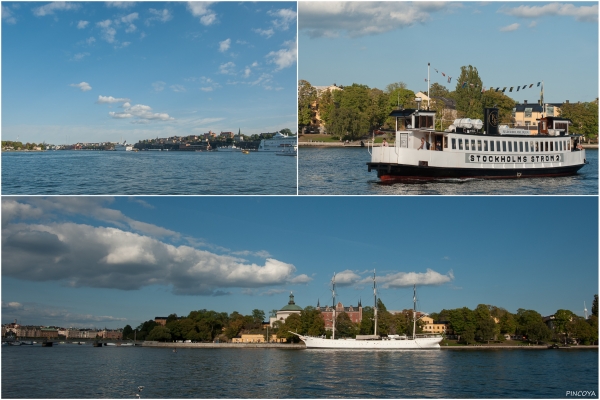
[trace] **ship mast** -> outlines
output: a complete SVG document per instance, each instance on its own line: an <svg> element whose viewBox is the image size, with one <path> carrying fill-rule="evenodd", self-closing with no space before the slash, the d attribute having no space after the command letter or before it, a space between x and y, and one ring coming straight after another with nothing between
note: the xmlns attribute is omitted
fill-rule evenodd
<svg viewBox="0 0 600 400"><path fill-rule="evenodd" d="M332 340L336 339L335 338L335 330L336 314L335 295L335 273L334 273L332 281L332 288L333 308L333 319L332 324L333 322L332 329Z"/></svg>
<svg viewBox="0 0 600 400"><path fill-rule="evenodd" d="M377 315L378 315L377 302L376 281L375 274L375 268L374 270L373 281L374 301L374 335L377 335L377 326L378 322Z"/></svg>
<svg viewBox="0 0 600 400"><path fill-rule="evenodd" d="M416 284L414 284L413 289L413 304L414 302L413 311L413 340L415 339L416 335Z"/></svg>

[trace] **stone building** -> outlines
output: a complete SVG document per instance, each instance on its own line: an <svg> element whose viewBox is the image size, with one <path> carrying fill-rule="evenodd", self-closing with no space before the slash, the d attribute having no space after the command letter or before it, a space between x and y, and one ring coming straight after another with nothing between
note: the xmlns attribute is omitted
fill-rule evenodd
<svg viewBox="0 0 600 400"><path fill-rule="evenodd" d="M357 307L352 306L344 307L342 303L338 302L335 308L336 316L343 312L347 314L350 318L353 323L359 324L362 320L362 305L360 300ZM333 307L329 306L321 307L318 301L316 309L320 311L325 323L325 330L331 330L333 326Z"/></svg>
<svg viewBox="0 0 600 400"><path fill-rule="evenodd" d="M277 321L283 322L292 314L299 314L303 309L295 304L294 297L293 293L290 293L289 300L288 304L281 309L276 312L276 317L270 317L269 324L272 328L274 326L273 324Z"/></svg>

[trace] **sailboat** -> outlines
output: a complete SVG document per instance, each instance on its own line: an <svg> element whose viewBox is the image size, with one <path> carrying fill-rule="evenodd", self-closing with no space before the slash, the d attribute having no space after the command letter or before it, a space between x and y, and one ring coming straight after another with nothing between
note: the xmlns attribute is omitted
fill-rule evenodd
<svg viewBox="0 0 600 400"><path fill-rule="evenodd" d="M335 339L335 332L336 309L335 304L335 273L332 280L333 312L333 322L332 335L331 339L302 335L292 332L297 336L305 343L307 348L338 349L390 349L394 350L411 349L439 349L443 337L440 335L432 335L416 334L416 284L413 288L413 299L414 303L413 314L413 332L412 336L402 335L389 335L386 337L382 337L377 334L377 298L375 271L373 275L374 305L374 331L373 335L357 335L356 338L349 338Z"/></svg>

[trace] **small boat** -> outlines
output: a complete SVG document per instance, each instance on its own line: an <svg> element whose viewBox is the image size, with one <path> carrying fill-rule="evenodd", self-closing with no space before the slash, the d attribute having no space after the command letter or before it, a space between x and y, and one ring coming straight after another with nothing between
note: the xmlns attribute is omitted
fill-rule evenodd
<svg viewBox="0 0 600 400"><path fill-rule="evenodd" d="M7 342L10 346L20 346L22 344L21 341L11 341Z"/></svg>
<svg viewBox="0 0 600 400"><path fill-rule="evenodd" d="M242 150L242 153L245 154L249 154L250 153L249 150Z"/></svg>
<svg viewBox="0 0 600 400"><path fill-rule="evenodd" d="M217 151L222 152L240 152L242 149L234 145L230 145L230 146L219 147L218 146Z"/></svg>
<svg viewBox="0 0 600 400"><path fill-rule="evenodd" d="M21 345L33 345L33 341L21 341Z"/></svg>

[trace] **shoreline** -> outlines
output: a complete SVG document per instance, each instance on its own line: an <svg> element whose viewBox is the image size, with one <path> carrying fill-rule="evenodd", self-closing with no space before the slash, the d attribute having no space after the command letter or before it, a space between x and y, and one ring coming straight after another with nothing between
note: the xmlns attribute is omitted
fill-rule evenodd
<svg viewBox="0 0 600 400"><path fill-rule="evenodd" d="M361 146L360 141L356 142L351 142L347 143L341 142L327 142L315 141L307 142L302 141L298 142L298 147L307 147L336 148L366 148L366 142L364 146ZM600 146L597 144L582 144L582 147L585 149L597 150ZM369 147L381 147L382 143L375 143ZM394 143L390 142L390 146Z"/></svg>
<svg viewBox="0 0 600 400"><path fill-rule="evenodd" d="M169 348L176 349L199 348L208 348L212 349L217 348L253 349L260 348L272 348L292 350L302 350L307 348L304 344L270 343L181 343L167 342L145 341L141 343L141 347ZM522 345L466 345L464 346L440 346L440 350L497 350L501 349L512 350L550 350L547 345L532 345L530 346ZM577 345L579 346L562 347L555 350L583 350L598 349L598 345ZM352 350L362 350L360 349L349 349Z"/></svg>

